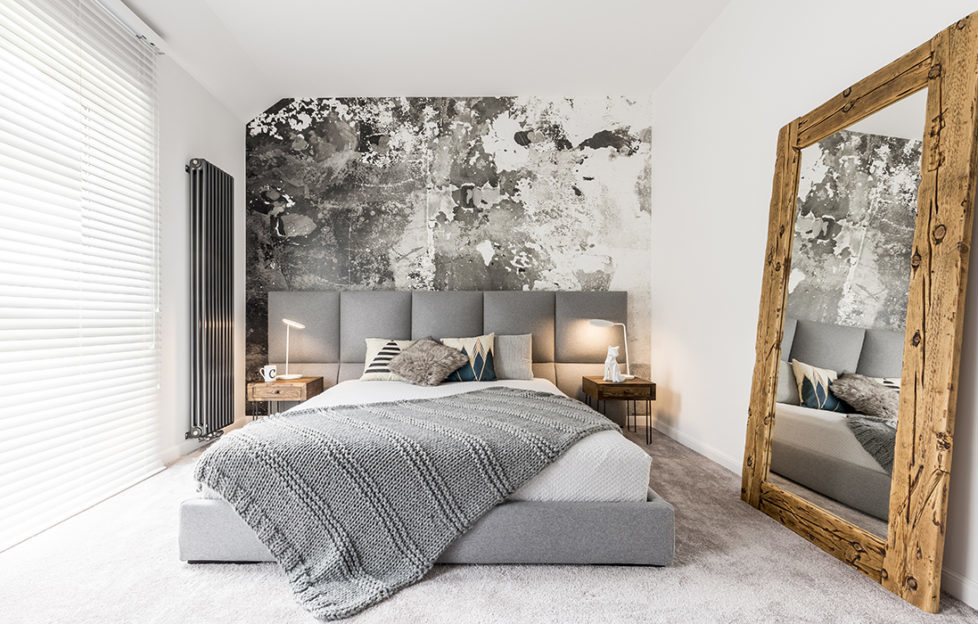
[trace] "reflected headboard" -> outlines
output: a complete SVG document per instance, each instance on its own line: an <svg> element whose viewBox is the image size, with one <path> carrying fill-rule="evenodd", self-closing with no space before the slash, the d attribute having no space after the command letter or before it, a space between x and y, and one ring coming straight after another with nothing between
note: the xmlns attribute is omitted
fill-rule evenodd
<svg viewBox="0 0 978 624"><path fill-rule="evenodd" d="M492 332L499 334L533 334L534 376L548 379L571 397L580 397L581 375L601 374L609 345L623 345L619 328L598 328L587 323L591 317L627 323L627 292L465 291L309 291L295 292L275 291L268 293L268 361L281 366L285 358L285 328L280 319L287 318L306 324L306 330L293 333L290 348L290 372L323 376L327 387L346 380L359 378L363 371L366 338L412 339L478 336Z"/></svg>

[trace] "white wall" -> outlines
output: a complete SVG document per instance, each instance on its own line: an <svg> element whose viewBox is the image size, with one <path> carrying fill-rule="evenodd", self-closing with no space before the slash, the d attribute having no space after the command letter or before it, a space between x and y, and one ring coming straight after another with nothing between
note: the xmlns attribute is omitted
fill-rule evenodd
<svg viewBox="0 0 978 624"><path fill-rule="evenodd" d="M978 8L973 1L951 0L936 2L828 0L814 4L764 0L735 0L723 12L655 93L653 125L652 364L659 395L656 407L657 427L738 473L741 468L769 204L778 128L923 42L954 21ZM978 269L972 272L960 394L945 561L944 589L978 607L978 440L978 330Z"/></svg>
<svg viewBox="0 0 978 624"><path fill-rule="evenodd" d="M239 421L244 415L244 196L245 129L243 123L166 55L159 58L158 88L159 92L161 243L161 303L162 349L160 434L161 455L164 462L170 462L200 445L194 441L186 441L184 435L189 427L189 346L190 324L189 297L189 180L184 168L189 159L200 156L234 176L234 211L235 269L234 286L235 412Z"/></svg>

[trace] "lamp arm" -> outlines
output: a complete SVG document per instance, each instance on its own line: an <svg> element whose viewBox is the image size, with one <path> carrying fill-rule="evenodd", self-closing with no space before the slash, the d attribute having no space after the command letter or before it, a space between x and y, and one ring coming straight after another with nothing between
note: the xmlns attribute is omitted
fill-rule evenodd
<svg viewBox="0 0 978 624"><path fill-rule="evenodd" d="M285 374L288 375L289 373L289 354L290 332L290 326L286 324L287 330L286 357L285 360ZM627 346L626 349L627 352Z"/></svg>
<svg viewBox="0 0 978 624"><path fill-rule="evenodd" d="M630 361L628 351L628 347L627 328L624 323L618 323L623 329L624 344L625 348L626 362L626 375L631 375L630 370Z"/></svg>

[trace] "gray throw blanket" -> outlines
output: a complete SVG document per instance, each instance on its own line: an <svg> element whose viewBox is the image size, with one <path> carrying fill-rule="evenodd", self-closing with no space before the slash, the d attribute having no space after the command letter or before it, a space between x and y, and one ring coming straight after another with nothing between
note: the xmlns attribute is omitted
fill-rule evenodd
<svg viewBox="0 0 978 624"><path fill-rule="evenodd" d="M856 438L860 443L886 471L892 473L895 447L896 419L883 418L859 414L851 414L847 416L847 423Z"/></svg>
<svg viewBox="0 0 978 624"><path fill-rule="evenodd" d="M442 398L297 410L260 420L223 437L199 458L194 476L224 497L271 551L288 576L298 601L320 619L340 619L358 612L422 578L444 550L474 522L545 468L577 441L594 432L619 427L578 401L545 393L497 387Z"/></svg>

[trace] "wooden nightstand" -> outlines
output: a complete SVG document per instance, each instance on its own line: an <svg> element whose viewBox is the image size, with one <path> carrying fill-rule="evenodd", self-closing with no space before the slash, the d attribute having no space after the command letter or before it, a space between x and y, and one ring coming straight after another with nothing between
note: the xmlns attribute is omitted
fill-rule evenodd
<svg viewBox="0 0 978 624"><path fill-rule="evenodd" d="M291 380L276 380L272 382L248 382L247 387L247 401L252 402L267 402L275 404L274 411L278 412L278 403L282 401L299 402L304 401L321 393L324 385L323 377L318 376L314 377L303 377Z"/></svg>
<svg viewBox="0 0 978 624"><path fill-rule="evenodd" d="M645 401L646 407L645 413L646 427L646 444L651 444L651 403L655 400L656 392L656 384L646 379L636 378L616 383L604 381L602 376L583 376L582 381L582 387L587 404L600 411L601 401L605 402L606 409L608 400L625 401L626 425L628 430L630 416L633 426L632 431L637 431L637 401Z"/></svg>

